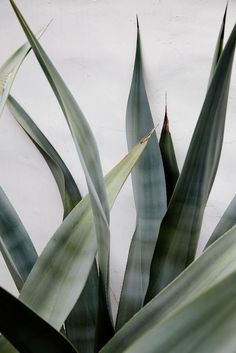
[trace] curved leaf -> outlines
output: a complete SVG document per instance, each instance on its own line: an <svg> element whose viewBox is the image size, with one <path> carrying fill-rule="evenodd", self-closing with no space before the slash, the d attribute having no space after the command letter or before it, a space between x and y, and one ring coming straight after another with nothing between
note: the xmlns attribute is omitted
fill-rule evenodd
<svg viewBox="0 0 236 353"><path fill-rule="evenodd" d="M172 282L139 311L129 322L120 329L101 352L106 353L116 352L117 353L126 352L126 348L132 345L133 343L159 323L175 310L198 297L202 292L207 290L223 280L236 271L236 227L234 227L212 245L196 260ZM169 338L173 334L169 332Z"/></svg>
<svg viewBox="0 0 236 353"><path fill-rule="evenodd" d="M57 152L42 132L30 117L15 99L11 96L9 96L7 103L10 110L13 116L29 137L45 159L53 174L59 190L63 204L64 208L64 219L68 214L75 206L81 199L81 195L77 186L70 172L61 158Z"/></svg>
<svg viewBox="0 0 236 353"><path fill-rule="evenodd" d="M165 175L167 195L167 202L169 203L170 200L179 177L179 171L177 163L173 144L172 139L169 128L169 121L167 113L167 104L166 102L164 121L161 133L160 140L159 144L162 157Z"/></svg>
<svg viewBox="0 0 236 353"><path fill-rule="evenodd" d="M100 294L104 297L99 301L102 305L101 310L102 318L104 324L98 327L99 331L104 327L103 333L99 332L99 336L105 340L112 336L113 332L112 314L111 311L109 293L109 261L110 241L109 218L109 210L98 149L92 132L89 125L77 103L61 77L45 52L30 29L22 15L13 0L10 0L10 2L40 64L51 86L63 112L73 137L86 179L92 206L96 233L98 241L98 258L100 279L99 277Z"/></svg>
<svg viewBox="0 0 236 353"><path fill-rule="evenodd" d="M16 348L21 353L65 353L76 353L76 351L68 340L61 334L47 323L20 301L2 288L0 286L0 309L1 313L0 318L0 330L4 335ZM5 348L0 346L1 351Z"/></svg>
<svg viewBox="0 0 236 353"><path fill-rule="evenodd" d="M0 206L1 210L0 215L0 249L5 260L7 266L18 289L20 291L33 266L36 261L38 256L30 238L28 234L16 212L1 187L0 188Z"/></svg>
<svg viewBox="0 0 236 353"><path fill-rule="evenodd" d="M218 166L222 145L229 88L235 48L236 38L236 25L235 25L217 66L215 73L205 99L191 142L184 165L172 197L166 214L161 225L160 231L152 263L150 281L146 299L146 303L150 299L170 282L194 260L205 207L215 176Z"/></svg>
<svg viewBox="0 0 236 353"><path fill-rule="evenodd" d="M236 196L235 196L226 210L216 227L213 233L207 243L205 248L206 248L213 243L219 238L227 231L231 228L236 224Z"/></svg>
<svg viewBox="0 0 236 353"><path fill-rule="evenodd" d="M22 63L27 55L31 49L31 45L27 42L15 51L0 68L0 116L1 116L11 88L14 80L19 69ZM50 23L45 27L38 33L37 37L40 38L45 31L48 27Z"/></svg>
<svg viewBox="0 0 236 353"><path fill-rule="evenodd" d="M210 353L208 352L220 353L224 352L231 353L235 353L236 338L235 334L236 316L236 286L232 285L236 279L236 271L219 283L200 295L184 306L178 308L156 325L151 328L146 334L141 336L131 345L124 351L127 353L183 353Z"/></svg>
<svg viewBox="0 0 236 353"><path fill-rule="evenodd" d="M149 280L150 266L159 230L160 224L166 210L166 203L165 180L161 156L156 135L154 133L146 149L136 165L132 173L132 179L134 196L137 216L136 217L136 228L131 242L119 306L117 320L117 328L119 328L135 314L143 305L146 292ZM144 83L143 75L139 29L138 27L137 32L137 40L136 55L133 76L129 96L126 115L126 130L129 150L140 140L140 138L154 127Z"/></svg>

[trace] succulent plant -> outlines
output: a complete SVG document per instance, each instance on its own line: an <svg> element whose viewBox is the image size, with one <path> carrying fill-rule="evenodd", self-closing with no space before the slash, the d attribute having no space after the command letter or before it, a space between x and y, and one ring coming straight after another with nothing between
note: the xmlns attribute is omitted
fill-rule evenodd
<svg viewBox="0 0 236 353"><path fill-rule="evenodd" d="M225 46L223 47L226 10L218 38L206 95L182 170L179 171L169 127L166 104L164 121L159 143L155 130L144 82L139 23L137 19L137 43L133 75L126 112L126 127L129 152L107 175L103 176L98 148L91 129L79 106L39 42L39 38L44 30L35 37L14 1L9 1L29 41L11 56L0 69L0 114L6 103L13 116L40 152L50 168L59 190L64 210L63 221L42 252L38 255L29 235L5 193L0 188L0 249L19 292L19 299L0 287L0 353L72 353L76 352L87 353L97 352L106 353L177 353L236 352L235 326L236 322L236 229L236 203L234 198L211 236L203 253L196 260L196 251L205 207L217 172L223 141L226 112L236 40L236 25L233 29ZM9 93L19 67L31 49L34 53L61 107L75 144L87 182L88 195L82 196L74 179L61 157L46 137L23 108ZM130 173L132 177L133 191L137 216L135 231L131 241L116 321L113 317L109 290L110 232L109 224L110 212L118 194Z"/></svg>

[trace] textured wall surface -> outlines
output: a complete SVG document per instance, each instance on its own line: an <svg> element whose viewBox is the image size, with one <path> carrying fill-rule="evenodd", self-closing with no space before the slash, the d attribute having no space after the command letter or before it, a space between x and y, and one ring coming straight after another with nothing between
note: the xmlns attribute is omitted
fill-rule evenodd
<svg viewBox="0 0 236 353"><path fill-rule="evenodd" d="M120 160L127 151L125 133L125 111L132 74L134 58L136 31L136 13L139 16L146 86L155 124L159 124L156 132L159 136L164 110L164 94L168 90L168 109L172 133L180 168L183 163L193 130L201 108L206 90L211 61L226 1L218 0L144 0L16 0L32 29L36 32L53 18L53 22L43 36L41 42L77 99L92 128L97 140L105 174L114 164ZM53 179L44 161L32 144L13 120L6 108L0 122L0 183L16 209L32 238L39 253L62 221L62 208L60 198ZM32 53L31 52L21 68L11 91L47 136L62 156L72 172L82 192L86 194L86 185L70 134L57 102ZM200 243L201 248L204 244L235 192L236 164L235 160L236 144L236 64L234 66L229 100L224 144L218 174L206 210ZM111 284L114 293L119 292L120 285L130 238L133 232L135 215L130 181L128 182L117 201L111 216L112 244ZM10 54L25 41L25 37L7 0L2 0L0 6L0 63L3 63ZM0 260L0 285L16 293L15 288L1 257ZM236 16L236 0L231 0L229 5L226 38L232 28Z"/></svg>

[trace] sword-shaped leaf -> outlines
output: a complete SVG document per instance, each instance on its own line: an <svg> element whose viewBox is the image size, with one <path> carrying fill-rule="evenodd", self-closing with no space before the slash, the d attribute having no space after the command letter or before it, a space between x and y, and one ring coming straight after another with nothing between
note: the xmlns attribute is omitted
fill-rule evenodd
<svg viewBox="0 0 236 353"><path fill-rule="evenodd" d="M0 249L1 251L7 266L18 289L20 291L23 285L23 284L37 259L37 255L36 251L28 234L16 212L1 187L0 190L0 210L1 208L0 217Z"/></svg>
<svg viewBox="0 0 236 353"><path fill-rule="evenodd" d="M206 248L213 243L219 238L227 231L231 228L236 224L236 195L231 202L220 220L207 243L205 248Z"/></svg>
<svg viewBox="0 0 236 353"><path fill-rule="evenodd" d="M70 172L65 164L57 152L42 132L26 112L15 99L10 95L7 103L10 110L13 116L29 137L45 159L48 165L51 170L57 184L60 193L64 208L64 219L68 214L75 206L81 199L81 195L77 186Z"/></svg>
<svg viewBox="0 0 236 353"><path fill-rule="evenodd" d="M31 49L31 45L27 42L15 51L0 68L0 117L1 115L3 110L6 102L13 83L13 82L20 67L25 58ZM45 31L49 25L50 23L38 33L37 37L40 38Z"/></svg>
<svg viewBox="0 0 236 353"><path fill-rule="evenodd" d="M194 259L201 227L204 210L214 180L218 165L222 146L228 95L236 41L236 25L235 25L219 61L206 96L191 142L184 165L172 197L166 214L161 225L160 231L152 262L150 281L145 302L149 300L170 282L191 263Z"/></svg>
<svg viewBox="0 0 236 353"><path fill-rule="evenodd" d="M0 331L16 348L21 353L65 353L76 353L76 350L66 338L36 314L24 304L16 298L0 287ZM6 348L0 346L1 351Z"/></svg>
<svg viewBox="0 0 236 353"><path fill-rule="evenodd" d="M136 217L136 228L131 242L119 306L117 321L117 328L119 328L135 314L143 305L149 279L151 261L157 238L161 221L166 210L166 201L165 180L161 156L156 135L154 133L148 145L132 172L132 179L134 196L137 216ZM140 139L145 134L149 131L154 128L153 122L144 83L143 75L139 26L137 29L137 41L135 62L132 81L129 96L126 115L126 127L128 146L130 150Z"/></svg>
<svg viewBox="0 0 236 353"><path fill-rule="evenodd" d="M165 112L164 121L161 133L159 145L160 147L163 163L165 175L167 195L167 202L169 203L170 200L177 182L179 175L179 171L177 163L173 144L172 139L169 128L169 121L167 113L167 102L166 100L165 108Z"/></svg>
<svg viewBox="0 0 236 353"><path fill-rule="evenodd" d="M215 72L216 67L223 50L224 40L225 29L226 17L227 13L228 3L227 3L224 14L223 19L220 30L219 32L215 50L212 63L211 70L208 83L208 89Z"/></svg>
<svg viewBox="0 0 236 353"><path fill-rule="evenodd" d="M79 297L87 280L91 268L93 264L97 249L97 245L92 213L88 194L70 213L63 222L49 242L37 261L25 283L20 295L20 299L40 316L54 327L59 330ZM119 192L132 169L145 148L148 141L149 136L139 143L106 175L105 180L109 203L111 209ZM1 353L13 353L7 345L5 350L1 350ZM2 342L0 338L0 348Z"/></svg>
<svg viewBox="0 0 236 353"><path fill-rule="evenodd" d="M144 334L140 336L122 352L129 353L184 353L210 353L208 352L220 353L224 352L231 353L235 352L236 338L235 334L236 316L236 286L232 285L236 280L236 271L206 291L203 291L198 297L194 298L185 305L174 310L161 321L152 327ZM109 352L109 353L118 352L113 350L101 350L100 353Z"/></svg>
<svg viewBox="0 0 236 353"><path fill-rule="evenodd" d="M57 183L63 204L64 208L64 219L81 199L81 196L78 188L70 172L57 152L42 132L30 117L13 97L9 95L8 105L14 117L30 138L45 159L51 170ZM89 349L93 350L94 342L94 331L96 323L98 294L96 286L98 279L98 274L96 268L96 262L94 265L84 289L78 301L75 305L66 322L66 332L68 337L76 347L80 346L80 353L86 352L85 347L89 353ZM21 259L27 261L27 257Z"/></svg>
<svg viewBox="0 0 236 353"><path fill-rule="evenodd" d="M199 296L200 294L223 280L231 274L236 272L236 226L224 235L210 247L169 285L157 295L143 308L124 326L120 329L101 352L104 353L116 352L117 353L126 352L126 348L132 345L140 337L144 335L174 310L181 306L185 305L190 301ZM174 332L168 332L170 340Z"/></svg>
<svg viewBox="0 0 236 353"><path fill-rule="evenodd" d="M103 298L100 302L102 306L101 310L102 316L101 320L105 323L99 326L99 330L102 330L99 335L99 339L104 336L105 340L113 335L113 331L112 315L111 311L109 293L109 263L110 241L109 218L109 209L102 171L97 145L90 127L81 110L71 93L49 58L39 43L20 12L13 0L9 0L21 25L42 68L49 82L60 105L72 134L86 179L92 206L96 233L98 241L98 256L100 280L99 278L100 292Z"/></svg>

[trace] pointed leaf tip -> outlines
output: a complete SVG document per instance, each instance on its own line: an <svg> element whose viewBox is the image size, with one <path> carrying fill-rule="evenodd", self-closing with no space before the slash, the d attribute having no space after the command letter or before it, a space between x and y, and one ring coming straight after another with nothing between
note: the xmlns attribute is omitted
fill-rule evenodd
<svg viewBox="0 0 236 353"><path fill-rule="evenodd" d="M158 125L152 129L144 138L140 140L140 144L146 143L151 137L155 130L157 129Z"/></svg>
<svg viewBox="0 0 236 353"><path fill-rule="evenodd" d="M139 31L139 21L137 13L136 15L136 20L137 28Z"/></svg>

